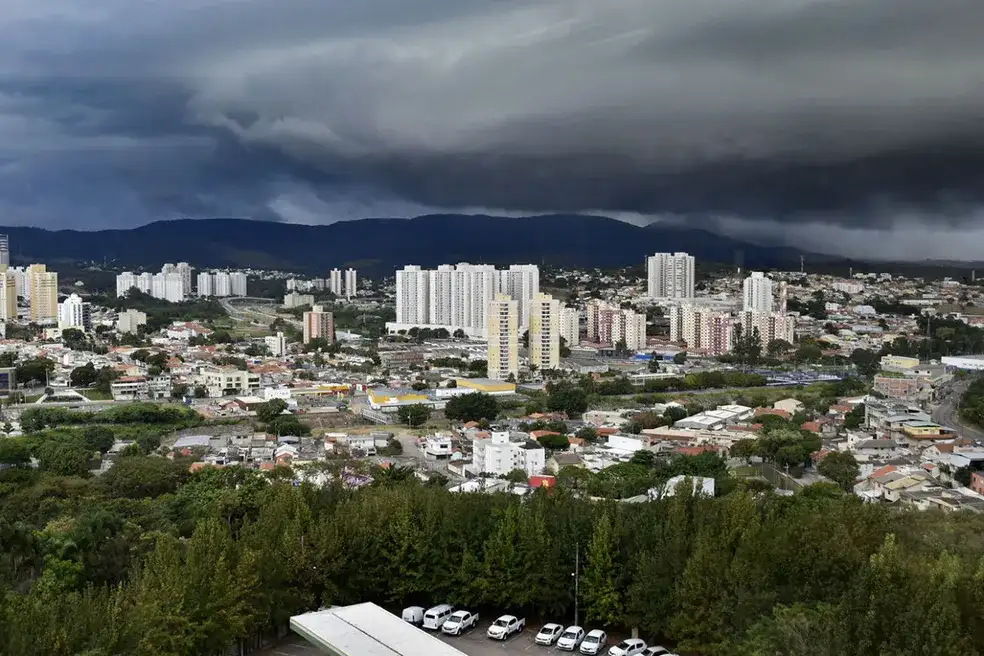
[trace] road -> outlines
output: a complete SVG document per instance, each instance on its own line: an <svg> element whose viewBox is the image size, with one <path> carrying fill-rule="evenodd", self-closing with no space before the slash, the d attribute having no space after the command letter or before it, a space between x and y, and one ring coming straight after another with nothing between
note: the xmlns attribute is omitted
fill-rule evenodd
<svg viewBox="0 0 984 656"><path fill-rule="evenodd" d="M941 402L932 412L932 420L941 425L957 429L962 436L970 439L984 441L984 430L973 426L962 421L959 415L958 406L960 399L971 381L962 380L946 386L941 391Z"/></svg>

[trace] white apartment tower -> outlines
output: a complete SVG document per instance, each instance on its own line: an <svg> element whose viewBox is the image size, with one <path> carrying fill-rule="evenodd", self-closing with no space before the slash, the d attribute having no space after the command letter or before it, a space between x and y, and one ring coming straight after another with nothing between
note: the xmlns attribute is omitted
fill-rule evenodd
<svg viewBox="0 0 984 656"><path fill-rule="evenodd" d="M329 291L337 298L341 298L343 293L342 270L335 268L330 271L329 276Z"/></svg>
<svg viewBox="0 0 984 656"><path fill-rule="evenodd" d="M232 288L230 276L228 272L216 272L213 276L213 295L219 297L227 297L232 295Z"/></svg>
<svg viewBox="0 0 984 656"><path fill-rule="evenodd" d="M346 298L351 299L357 295L357 270L350 268L345 271L345 294Z"/></svg>
<svg viewBox="0 0 984 656"><path fill-rule="evenodd" d="M409 265L396 272L396 323L410 325L423 325L429 323L429 297L428 292L429 284L429 272L416 265Z"/></svg>
<svg viewBox="0 0 984 656"><path fill-rule="evenodd" d="M580 339L580 314L578 308L564 307L560 311L560 336L565 340L568 347L578 346Z"/></svg>
<svg viewBox="0 0 984 656"><path fill-rule="evenodd" d="M519 339L519 321L518 302L503 294L498 294L490 304L487 312L488 378L495 380L507 380L511 375L515 381L519 371L518 343Z"/></svg>
<svg viewBox="0 0 984 656"><path fill-rule="evenodd" d="M647 344L646 337L646 315L625 309L612 310L611 323L611 342L614 347L620 342L624 342L627 350L638 351L645 349Z"/></svg>
<svg viewBox="0 0 984 656"><path fill-rule="evenodd" d="M91 305L83 301L81 297L73 293L68 297L59 305L58 326L62 330L70 328L78 329L88 332L92 330L91 311Z"/></svg>
<svg viewBox="0 0 984 656"><path fill-rule="evenodd" d="M0 266L6 267L10 265L9 252L9 237L5 234L0 234Z"/></svg>
<svg viewBox="0 0 984 656"><path fill-rule="evenodd" d="M743 310L747 312L757 312L768 313L773 311L773 302L772 281L761 272L752 272L743 282Z"/></svg>
<svg viewBox="0 0 984 656"><path fill-rule="evenodd" d="M287 342L283 332L277 332L276 335L264 337L264 341L272 356L276 357L280 357L285 355L287 351Z"/></svg>
<svg viewBox="0 0 984 656"><path fill-rule="evenodd" d="M529 303L529 363L540 371L558 369L560 364L560 339L561 309L559 301L546 294L538 293Z"/></svg>
<svg viewBox="0 0 984 656"><path fill-rule="evenodd" d="M200 297L209 297L214 295L213 282L213 275L207 272L200 272L197 277L197 295Z"/></svg>
<svg viewBox="0 0 984 656"><path fill-rule="evenodd" d="M539 268L535 265L527 264L525 265L511 265L508 270L500 271L497 291L508 295L517 302L520 315L520 325L525 328L529 326L529 303L539 292Z"/></svg>
<svg viewBox="0 0 984 656"><path fill-rule="evenodd" d="M247 284L248 278L246 273L237 271L229 274L230 286L230 295L239 297L243 297L247 296Z"/></svg>
<svg viewBox="0 0 984 656"><path fill-rule="evenodd" d="M17 319L17 290L16 277L13 272L4 271L0 273L0 321L11 321Z"/></svg>
<svg viewBox="0 0 984 656"><path fill-rule="evenodd" d="M184 291L184 283L180 273L175 272L173 273L163 273L155 274L152 279L151 295L155 298L177 303L185 300Z"/></svg>
<svg viewBox="0 0 984 656"><path fill-rule="evenodd" d="M122 333L137 333L139 326L147 324L147 317L145 313L133 309L129 309L119 314L117 322L117 330Z"/></svg>
<svg viewBox="0 0 984 656"><path fill-rule="evenodd" d="M127 295L133 287L137 287L137 276L131 272L126 271L116 275L116 293L117 297L123 297Z"/></svg>
<svg viewBox="0 0 984 656"><path fill-rule="evenodd" d="M694 297L694 257L686 253L658 253L647 258L648 296L654 298L688 299Z"/></svg>

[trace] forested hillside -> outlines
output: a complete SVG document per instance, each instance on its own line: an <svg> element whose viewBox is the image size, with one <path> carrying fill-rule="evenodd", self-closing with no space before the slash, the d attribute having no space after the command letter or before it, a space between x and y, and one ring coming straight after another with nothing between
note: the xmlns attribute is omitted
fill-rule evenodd
<svg viewBox="0 0 984 656"><path fill-rule="evenodd" d="M577 547L581 557L581 607L591 626L640 627L642 637L672 642L700 654L877 655L984 654L984 517L895 512L882 506L868 506L823 485L789 498L738 491L712 501L683 495L656 503L626 504L580 501L561 489L522 500L509 495L455 495L395 474L378 475L374 486L357 491L294 485L266 475L231 469L188 474L185 467L155 456L125 456L112 474L96 479L54 476L16 467L0 471L0 576L6 589L0 614L0 654L86 655L137 654L149 656L217 654L284 627L290 615L324 605L373 601L392 608L448 601L489 611L518 608L549 620L570 619L573 608L572 568Z"/></svg>

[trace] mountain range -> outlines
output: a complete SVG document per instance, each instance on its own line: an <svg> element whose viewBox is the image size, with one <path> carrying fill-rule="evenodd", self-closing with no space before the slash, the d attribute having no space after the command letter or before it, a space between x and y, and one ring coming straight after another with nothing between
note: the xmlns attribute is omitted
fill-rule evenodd
<svg viewBox="0 0 984 656"><path fill-rule="evenodd" d="M385 275L409 263L429 267L445 263L467 262L496 264L525 263L604 268L640 265L651 252L688 252L701 261L761 268L798 266L802 253L796 249L754 245L700 229L659 225L641 227L604 217L576 215L551 215L517 218L472 215L428 215L410 219L368 219L313 226L228 218L162 221L126 230L78 231L15 227L1 228L9 237L13 263L104 262L123 267L157 267L166 262L186 261L196 267L216 267L281 269L323 274L333 267L354 267L368 275ZM814 263L843 264L845 260L812 254L807 257Z"/></svg>

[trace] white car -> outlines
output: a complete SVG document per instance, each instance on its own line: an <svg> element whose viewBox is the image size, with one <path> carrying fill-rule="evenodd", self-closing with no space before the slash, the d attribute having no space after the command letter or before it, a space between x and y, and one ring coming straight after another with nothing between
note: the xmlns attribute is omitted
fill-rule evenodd
<svg viewBox="0 0 984 656"><path fill-rule="evenodd" d="M609 656L636 656L642 654L647 647L645 641L637 638L629 638L610 648L608 652Z"/></svg>
<svg viewBox="0 0 984 656"><path fill-rule="evenodd" d="M548 623L542 627L535 637L535 643L539 645L549 646L556 642L563 630L561 625L554 623Z"/></svg>
<svg viewBox="0 0 984 656"><path fill-rule="evenodd" d="M446 634L458 636L467 629L474 628L478 621L479 617L477 613L473 613L465 610L458 610L451 614L449 618L442 624L441 631Z"/></svg>
<svg viewBox="0 0 984 656"><path fill-rule="evenodd" d="M607 641L607 634L601 630L596 629L587 633L582 642L579 649L582 654L593 656L601 653Z"/></svg>
<svg viewBox="0 0 984 656"><path fill-rule="evenodd" d="M649 646L644 649L641 656L675 656L669 650L661 646Z"/></svg>
<svg viewBox="0 0 984 656"><path fill-rule="evenodd" d="M560 636L557 642L557 647L562 650L573 651L579 646L585 635L583 628L579 626L568 626Z"/></svg>

